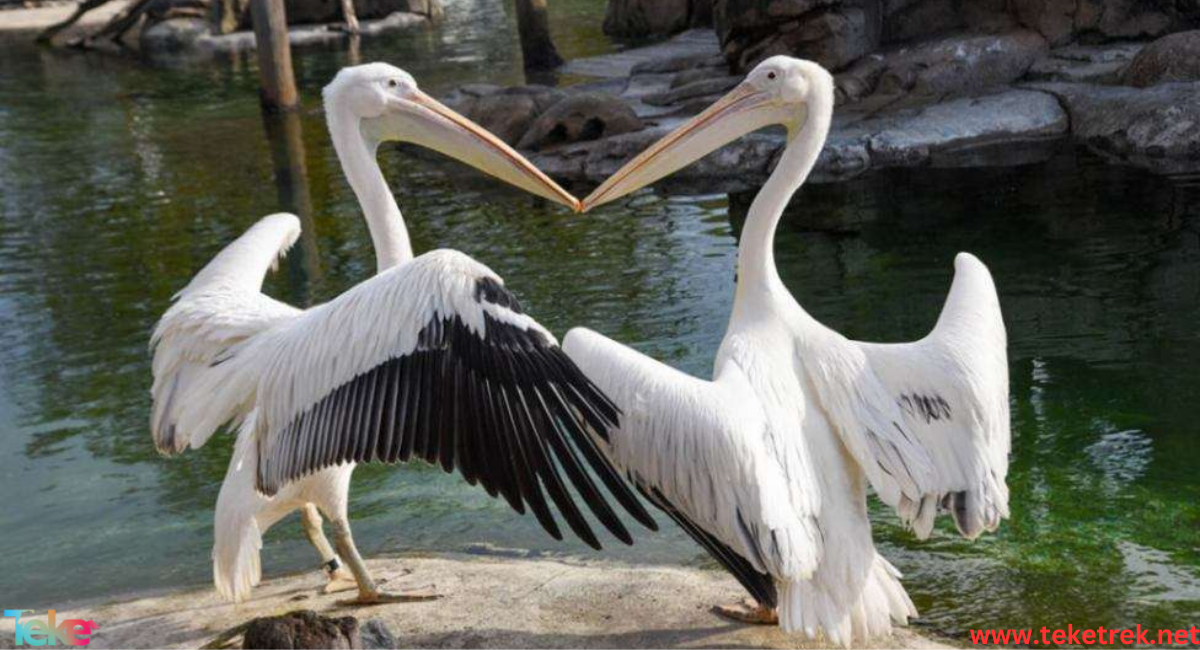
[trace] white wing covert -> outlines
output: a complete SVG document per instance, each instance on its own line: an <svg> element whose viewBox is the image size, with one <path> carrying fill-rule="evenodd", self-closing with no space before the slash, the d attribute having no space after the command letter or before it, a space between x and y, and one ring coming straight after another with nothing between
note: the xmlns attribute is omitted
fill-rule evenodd
<svg viewBox="0 0 1200 650"><path fill-rule="evenodd" d="M219 416L222 422L244 415L235 403L214 401L210 395L198 389L206 375L225 373L213 363L230 347L299 314L300 310L263 295L260 288L265 275L288 250L300 235L300 222L293 214L280 213L264 217L223 250L198 273L186 287L174 296L174 303L158 322L151 338L153 383L151 391L152 399L151 433L160 453L170 454L202 446L216 428L201 429L182 417L186 404L199 402Z"/></svg>
<svg viewBox="0 0 1200 650"><path fill-rule="evenodd" d="M615 465L630 476L652 503L661 508L741 582L758 601L772 605L777 601L773 577L796 581L810 576L820 558L822 541L814 513L804 504L792 504L790 481L804 481L810 477L788 477L764 446L767 423L756 398L737 366L731 363L714 382L696 379L590 330L577 328L568 332L563 349L623 410L622 421L603 445ZM800 490L816 490L815 485L803 485Z"/></svg>
<svg viewBox="0 0 1200 650"><path fill-rule="evenodd" d="M929 535L938 507L951 512L962 535L972 538L995 527L1008 513L1006 479L1009 443L1008 390L1005 333L994 285L985 265L963 252L956 259L956 275L941 315L931 334L919 341L903 344L880 344L849 341L832 332L802 355L801 363L810 374L826 413L877 492L921 538Z"/></svg>
<svg viewBox="0 0 1200 650"><path fill-rule="evenodd" d="M938 507L951 514L961 534L971 539L986 531L993 531L1009 513L1006 479L1010 447L1009 390L1005 328L994 283L985 265L970 254L960 253L955 260L955 276L942 312L932 332L922 340L905 344L859 344L879 379L900 406L907 429L917 437L933 463L933 479L919 499L903 499L896 505L899 513L921 538L929 534Z"/></svg>
<svg viewBox="0 0 1200 650"><path fill-rule="evenodd" d="M228 351L218 362L236 369L231 379L211 388L223 399L244 399L257 405L258 489L270 496L286 483L323 468L347 462L403 462L415 457L440 465L447 473L457 468L470 484L480 483L492 496L502 495L518 513L529 507L541 524L557 540L562 538L546 499L547 493L576 535L595 548L600 544L565 487L569 481L604 526L628 544L633 540L584 468L590 466L621 504L647 527L654 528L653 520L584 430L590 428L605 434L619 421L619 410L564 355L552 335L522 311L516 299L491 270L459 252L442 250L427 253L372 277L338 297Z"/></svg>

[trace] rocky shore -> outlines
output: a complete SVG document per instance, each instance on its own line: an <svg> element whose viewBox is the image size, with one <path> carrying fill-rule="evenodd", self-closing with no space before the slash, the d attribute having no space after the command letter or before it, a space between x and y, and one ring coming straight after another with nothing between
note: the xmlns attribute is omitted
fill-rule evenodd
<svg viewBox="0 0 1200 650"><path fill-rule="evenodd" d="M1042 160L1063 144L1078 143L1116 162L1167 173L1200 171L1200 55L1200 31L1179 32L1154 41L1121 41L1098 45L1067 45L1055 48L1040 33L1020 27L992 34L966 33L949 35L865 56L835 75L839 100L834 126L815 173L814 182L834 182L888 167L1010 165ZM713 30L695 28L654 46L569 62L560 72L585 81L561 88L530 86L511 88L477 84L457 88L445 101L524 151L542 169L561 180L598 183L638 152L736 85L744 77L730 73L728 61ZM676 174L675 183L702 183L713 190L731 191L755 186L765 180L784 145L784 134L767 131L734 143Z"/></svg>
<svg viewBox="0 0 1200 650"><path fill-rule="evenodd" d="M155 0L146 4L133 0L110 0L86 12L75 22L53 36L52 45L137 53L143 60L158 64L252 51L256 46L249 15L248 0ZM432 26L445 15L440 0L355 0L360 19L357 37L372 38ZM293 47L341 45L352 38L341 23L340 3L323 0L288 0L289 40ZM78 4L65 0L40 1L32 6L0 9L0 39L29 39L72 15ZM126 20L130 22L114 40L95 39L96 33Z"/></svg>
<svg viewBox="0 0 1200 650"><path fill-rule="evenodd" d="M337 604L346 594L322 594L323 577L316 571L285 577L268 576L249 601L236 606L222 602L211 587L57 606L58 618L91 618L100 626L88 648L194 648L206 645L227 630L255 618L304 609L331 617L353 616L372 633L364 635L364 647L401 647L471 648L488 647L583 648L743 647L748 648L818 647L814 644L798 644L775 627L740 625L711 614L711 605L739 600L743 593L733 579L723 572L672 566L637 566L615 563L447 555L432 557L371 560L369 564L376 577L386 580L383 588L413 589L431 585L443 598L433 601L350 608ZM891 638L877 640L871 647L904 648L951 648L910 628L902 628ZM0 620L0 647L11 647L13 636L12 619Z"/></svg>

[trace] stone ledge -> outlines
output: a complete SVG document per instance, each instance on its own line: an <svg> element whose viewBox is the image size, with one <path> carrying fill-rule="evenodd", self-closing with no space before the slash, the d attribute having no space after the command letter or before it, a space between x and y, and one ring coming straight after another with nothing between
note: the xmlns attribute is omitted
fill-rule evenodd
<svg viewBox="0 0 1200 650"><path fill-rule="evenodd" d="M461 555L441 555L433 557L370 560L369 566L376 577L388 580L382 587L399 590L432 584L445 598L436 601L382 605L368 608L343 608L336 603L348 595L319 593L325 577L316 570L286 577L267 576L248 601L236 606L223 602L210 586L56 607L60 621L68 616L95 620L100 626L88 648L199 648L224 631L255 618L304 608L331 617L350 615L381 621L391 632L398 647L477 648L481 647L592 648L738 647L754 648L821 647L783 634L777 627L740 625L717 617L709 611L714 604L738 601L745 593L725 572L676 566L630 565L616 562L518 559ZM877 640L865 647L902 648L949 648L908 628L898 628L894 636ZM0 639L13 639L12 619L0 620Z"/></svg>

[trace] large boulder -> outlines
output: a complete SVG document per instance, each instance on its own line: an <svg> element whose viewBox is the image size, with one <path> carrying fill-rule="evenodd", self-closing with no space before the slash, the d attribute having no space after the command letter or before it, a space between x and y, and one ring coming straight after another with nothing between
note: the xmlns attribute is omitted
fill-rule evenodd
<svg viewBox="0 0 1200 650"><path fill-rule="evenodd" d="M278 616L257 618L248 623L243 638L243 647L249 649L307 649L311 648L350 649L362 648L358 622L354 617L327 618L309 610L299 610Z"/></svg>
<svg viewBox="0 0 1200 650"><path fill-rule="evenodd" d="M919 94L940 95L958 94L1014 81L1022 77L1034 63L1048 51L1046 41L1036 33L1026 29L994 35L961 35L922 43L884 56L886 69L879 78L878 89L887 93L910 92Z"/></svg>
<svg viewBox="0 0 1200 650"><path fill-rule="evenodd" d="M712 0L608 0L603 27L604 33L612 36L634 38L671 35L693 27L709 27L712 23Z"/></svg>
<svg viewBox="0 0 1200 650"><path fill-rule="evenodd" d="M1123 84L1138 87L1145 87L1172 81L1200 81L1200 29L1167 35L1144 47L1124 71L1121 78Z"/></svg>
<svg viewBox="0 0 1200 650"><path fill-rule="evenodd" d="M992 33L1012 30L1017 24L1008 11L1007 0L973 0L969 2L958 0L884 0L884 8L882 42L886 44L900 44L966 30L982 33Z"/></svg>
<svg viewBox="0 0 1200 650"><path fill-rule="evenodd" d="M515 144L523 136L538 114L536 103L531 95L501 95L497 94L481 98L466 115L471 119L510 145Z"/></svg>
<svg viewBox="0 0 1200 650"><path fill-rule="evenodd" d="M567 96L563 91L543 85L531 85L506 88L490 84L467 84L456 89L443 99L444 103L479 124L509 145L516 145L538 116Z"/></svg>
<svg viewBox="0 0 1200 650"><path fill-rule="evenodd" d="M1200 82L1166 83L1143 89L1121 86L1104 86L1075 83L1039 83L1031 86L1054 94L1066 108L1069 115L1072 135L1098 153L1126 162L1165 172L1200 172Z"/></svg>
<svg viewBox="0 0 1200 650"><path fill-rule="evenodd" d="M899 45L912 44L957 33L988 35L1011 32L1023 27L1040 35L1054 48L1072 43L1094 44L1119 40L1154 38L1182 30L1200 28L1200 0L713 0L714 26L732 73L744 72L762 59L775 54L787 54L815 60L836 73L846 69L866 54Z"/></svg>
<svg viewBox="0 0 1200 650"><path fill-rule="evenodd" d="M863 55L875 50L880 42L882 0L714 0L714 24L732 73L743 73L765 58L778 54L787 54L813 60L834 71L844 68Z"/></svg>
<svg viewBox="0 0 1200 650"><path fill-rule="evenodd" d="M961 34L928 41L863 58L835 78L840 103L851 103L876 94L881 100L909 94L937 96L958 95L1013 82L1023 77L1035 62L1044 57L1047 51L1046 41L1034 31L1022 29L1004 33L985 35Z"/></svg>
<svg viewBox="0 0 1200 650"><path fill-rule="evenodd" d="M1039 32L1054 45L1062 45L1082 37L1092 40L1102 40L1156 37L1177 30L1200 26L1200 3L1188 1L1174 2L1159 0L1012 0L1011 5L1017 19L1026 26Z"/></svg>
<svg viewBox="0 0 1200 650"><path fill-rule="evenodd" d="M151 58L175 55L192 51L197 41L209 35L211 30L207 21L201 18L191 18L184 17L168 19L150 23L139 32L139 51L145 56Z"/></svg>
<svg viewBox="0 0 1200 650"><path fill-rule="evenodd" d="M645 127L631 107L616 96L593 93L582 93L569 96L551 107L534 121L517 145L520 149L537 151L571 143L594 140L640 130Z"/></svg>

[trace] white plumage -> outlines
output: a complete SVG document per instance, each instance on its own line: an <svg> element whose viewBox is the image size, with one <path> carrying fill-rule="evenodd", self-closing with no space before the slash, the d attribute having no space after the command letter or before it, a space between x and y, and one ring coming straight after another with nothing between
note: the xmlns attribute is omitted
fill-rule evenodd
<svg viewBox="0 0 1200 650"><path fill-rule="evenodd" d="M260 288L265 275L300 236L300 221L295 215L280 213L263 218L237 240L225 248L174 297L175 301L159 321L151 338L154 408L150 426L156 445L163 453L179 453L190 447L199 449L216 427L201 429L189 422L179 425L184 410L203 404L222 423L238 414L235 403L208 403L210 393L198 390L197 385L220 355L231 346L300 314L300 310L263 295Z"/></svg>
<svg viewBox="0 0 1200 650"><path fill-rule="evenodd" d="M283 213L264 218L214 258L178 296L155 330L152 434L164 454L200 447L225 423L240 423L236 446L217 504L213 561L215 586L229 600L243 600L261 577L261 536L274 522L300 508L307 533L330 570L333 586L349 577L337 572L339 559L346 561L360 592L357 603L427 597L380 594L353 543L347 517L349 481L355 462L395 462L417 457L461 473L522 513L529 508L552 537L562 536L548 503L552 501L573 531L594 548L600 544L567 488L571 485L605 527L628 544L632 539L585 469L590 467L625 508L651 529L655 524L585 431L606 431L618 421L618 410L572 364L549 333L525 313L497 275L462 253L440 249L414 258L400 212L373 157L381 140L402 139L430 146L514 184L576 209L577 201L490 134L420 92L409 75L389 65L371 64L343 70L325 91L328 125L345 172L364 209L376 249L379 273L327 303L301 311L261 294L263 276L299 237L299 220ZM324 538L319 512L332 520L338 556Z"/></svg>
<svg viewBox="0 0 1200 650"><path fill-rule="evenodd" d="M833 78L820 66L782 56L762 62L735 91L625 165L583 202L588 209L653 182L745 133L774 123L788 126L790 140L774 172L751 206L739 246L738 279L733 311L710 382L690 377L592 331L574 328L564 339L564 351L623 409L625 417L604 446L611 459L734 575L763 606L776 606L782 628L847 646L855 639L886 634L916 613L893 567L874 549L866 505L867 483L921 538L929 535L936 510L950 511L963 535L972 538L1007 517L1008 387L1005 332L994 285L984 264L964 252L955 261L955 278L940 319L928 337L906 345L851 342L808 315L778 278L772 251L775 228L789 199L813 168L826 137L833 112Z"/></svg>

